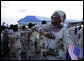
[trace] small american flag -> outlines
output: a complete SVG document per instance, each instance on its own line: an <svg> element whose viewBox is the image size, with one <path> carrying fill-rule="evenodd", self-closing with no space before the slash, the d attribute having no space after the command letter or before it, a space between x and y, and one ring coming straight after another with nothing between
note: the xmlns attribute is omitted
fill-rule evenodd
<svg viewBox="0 0 84 61"><path fill-rule="evenodd" d="M77 47L70 44L69 44L68 48L68 52L72 60L78 60L79 52L80 54L80 49Z"/></svg>

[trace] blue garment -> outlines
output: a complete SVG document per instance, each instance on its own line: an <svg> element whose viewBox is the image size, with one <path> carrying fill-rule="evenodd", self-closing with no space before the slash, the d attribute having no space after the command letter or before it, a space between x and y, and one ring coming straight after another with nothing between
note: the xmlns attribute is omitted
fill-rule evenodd
<svg viewBox="0 0 84 61"><path fill-rule="evenodd" d="M79 56L80 50L78 47L74 46L73 54L76 54L74 55Z"/></svg>
<svg viewBox="0 0 84 61"><path fill-rule="evenodd" d="M66 59L64 60L71 60L71 58L68 52L68 50L66 54Z"/></svg>
<svg viewBox="0 0 84 61"><path fill-rule="evenodd" d="M84 47L80 48L80 52L79 57L81 59L83 59L83 48Z"/></svg>

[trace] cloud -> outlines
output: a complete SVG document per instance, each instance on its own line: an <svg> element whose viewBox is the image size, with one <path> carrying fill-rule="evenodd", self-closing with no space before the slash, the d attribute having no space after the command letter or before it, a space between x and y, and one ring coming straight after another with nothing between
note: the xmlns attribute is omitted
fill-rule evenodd
<svg viewBox="0 0 84 61"><path fill-rule="evenodd" d="M17 11L19 12L26 12L28 10L22 9L20 10Z"/></svg>
<svg viewBox="0 0 84 61"><path fill-rule="evenodd" d="M1 8L8 8L8 3L5 1L1 1Z"/></svg>
<svg viewBox="0 0 84 61"><path fill-rule="evenodd" d="M1 22L3 18L4 19L7 18L7 22L11 23L15 23L13 22L14 21L18 21L17 20L24 17L28 15L32 15L43 16L50 17L53 13L53 12L57 10L61 10L65 11L66 14L68 19L74 19L74 18L78 19L83 18L83 1L78 2L80 1L75 2L77 1L1 1ZM12 18L16 18L14 20ZM10 21L8 20L13 20L13 21ZM18 19L16 19L17 17ZM12 19L9 19L10 18Z"/></svg>

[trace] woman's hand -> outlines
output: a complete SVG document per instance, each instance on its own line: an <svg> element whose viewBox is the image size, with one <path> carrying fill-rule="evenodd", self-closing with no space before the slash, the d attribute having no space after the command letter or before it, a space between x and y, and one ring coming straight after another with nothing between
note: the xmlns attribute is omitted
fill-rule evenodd
<svg viewBox="0 0 84 61"><path fill-rule="evenodd" d="M55 39L55 37L52 33L48 32L46 32L45 31L44 36L51 39Z"/></svg>

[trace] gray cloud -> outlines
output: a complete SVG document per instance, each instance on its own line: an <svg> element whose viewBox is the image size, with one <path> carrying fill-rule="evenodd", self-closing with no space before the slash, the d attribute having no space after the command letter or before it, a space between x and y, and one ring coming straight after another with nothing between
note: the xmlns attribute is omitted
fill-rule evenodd
<svg viewBox="0 0 84 61"><path fill-rule="evenodd" d="M1 8L8 8L8 3L5 1L1 1Z"/></svg>
<svg viewBox="0 0 84 61"><path fill-rule="evenodd" d="M22 9L20 10L17 11L19 12L26 12L28 10Z"/></svg>

